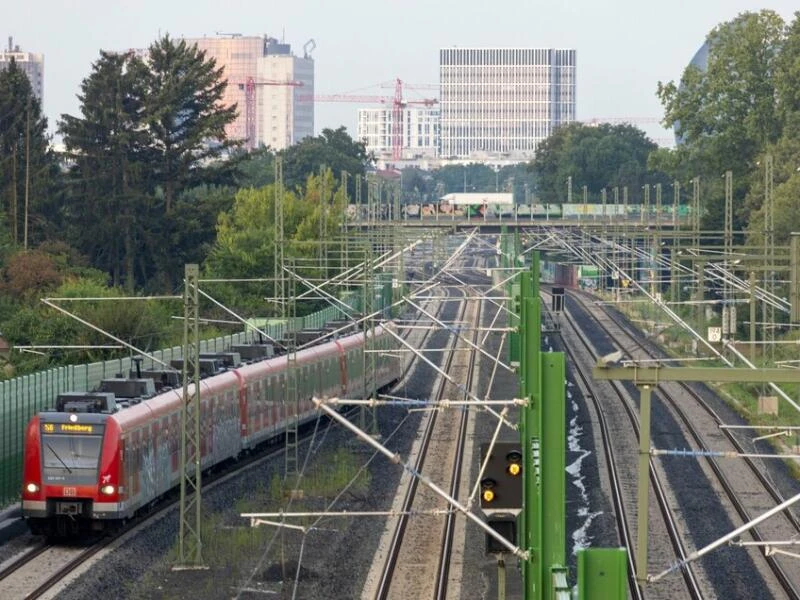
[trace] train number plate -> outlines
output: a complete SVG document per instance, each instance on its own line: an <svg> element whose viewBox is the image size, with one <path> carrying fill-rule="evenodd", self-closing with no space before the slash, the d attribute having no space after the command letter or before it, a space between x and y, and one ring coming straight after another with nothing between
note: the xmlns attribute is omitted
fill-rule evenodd
<svg viewBox="0 0 800 600"><path fill-rule="evenodd" d="M77 495L77 491L75 487L64 487L63 490L63 495L66 497L76 497Z"/></svg>
<svg viewBox="0 0 800 600"><path fill-rule="evenodd" d="M58 502L56 506L56 510L57 514L66 515L74 515L81 514L82 510L82 506L80 502Z"/></svg>

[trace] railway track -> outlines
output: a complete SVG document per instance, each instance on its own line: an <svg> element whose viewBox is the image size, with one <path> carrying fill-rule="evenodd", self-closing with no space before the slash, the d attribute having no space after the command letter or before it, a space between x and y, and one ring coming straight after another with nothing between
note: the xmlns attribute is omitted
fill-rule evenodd
<svg viewBox="0 0 800 600"><path fill-rule="evenodd" d="M667 582L651 592L646 592L635 579L637 566L634 554L635 544L635 530L633 523L636 517L636 463L638 447L639 421L635 408L620 384L609 381L609 386L619 400L612 413L600 399L601 391L593 380L586 360L578 354L571 342L577 343L593 360L600 355L576 324L574 318L563 319L574 335L570 336L570 343L565 343L565 350L584 396L591 402L599 424L606 466L612 490L612 498L620 541L628 548L629 590L632 598L704 598L692 567L682 569L683 585L678 587L672 582ZM661 479L653 468L651 459L650 482L658 514L650 516L651 531L657 539L668 539L669 550L660 544L652 550L662 559L666 558L671 562L685 558L688 554L679 534L678 526L669 508L669 504ZM620 425L623 417L628 423L627 440L622 443L626 433Z"/></svg>
<svg viewBox="0 0 800 600"><path fill-rule="evenodd" d="M441 498L412 479L407 487L400 510L403 514L396 523L375 595L379 599L406 598L432 598L443 599L453 594L453 590L447 591L456 534L456 515ZM422 472L452 497L458 497L462 473L462 463L469 422L469 411L456 409L442 411L433 411L429 414L416 454L415 469ZM472 390L475 370L476 350L455 336L442 368L458 385L441 376L434 398L438 401L445 398L460 399L466 397L465 390ZM483 301L470 299L463 301L457 320L469 323L481 323ZM479 331L476 327L471 336L473 345L477 342Z"/></svg>
<svg viewBox="0 0 800 600"><path fill-rule="evenodd" d="M662 460L651 458L651 483L655 474L662 473L674 486L678 482L678 491L667 490L668 499L674 507L672 511L681 516L677 521L684 540L695 540L695 547L702 546L774 505L764 499L779 503L781 496L752 458L744 472L735 459L699 459L702 471L692 474L672 463L668 468ZM783 564L775 557L766 557L751 547L732 558L730 549L718 551L727 553L725 557L707 558L692 564L700 571L697 578L703 589L709 598L718 593L732 597L747 596L769 598L777 597L798 598L791 571L797 571L796 566ZM691 442L693 450L731 451L736 447L745 450L732 432L718 429L722 420L696 390L685 384L661 384L653 396L654 418L654 444L660 434L671 441L680 435ZM618 348L633 358L652 360L654 349L639 341L639 337L630 327L597 306L591 297L580 294L570 294L591 317L594 324L590 329L605 336ZM784 539L797 534L796 518L784 516L771 522L767 539ZM680 434L667 427L672 418L658 417L656 411L661 402L679 424ZM690 493L681 490L680 479L692 480ZM659 570L672 563L651 555L659 563ZM696 516L702 509L710 514L706 519ZM723 564L732 576L720 572ZM711 511L713 503L719 504L719 511ZM688 509L684 506L687 502L694 508ZM755 539L762 535L756 530ZM624 385L617 383L620 392ZM709 499L701 502L701 496Z"/></svg>
<svg viewBox="0 0 800 600"><path fill-rule="evenodd" d="M753 446L749 448L729 429L720 428L724 423L717 413L694 387L684 382L661 383L654 395L676 418L691 444L690 451L739 453L758 452ZM767 469L758 459L747 457L739 459L704 457L697 459L703 463L711 480L717 483L731 509L728 513L735 513L735 526L742 525L785 499L766 475ZM613 315L589 304L589 312L599 326L631 359L649 360L665 357L640 340L639 336ZM745 550L756 564L765 562L775 581L767 582L774 598L781 592L788 598L799 599L800 570L795 559L778 555L766 555L751 547ZM782 540L800 537L800 521L789 509L760 524L749 533L756 542ZM574 295L586 306L584 295Z"/></svg>

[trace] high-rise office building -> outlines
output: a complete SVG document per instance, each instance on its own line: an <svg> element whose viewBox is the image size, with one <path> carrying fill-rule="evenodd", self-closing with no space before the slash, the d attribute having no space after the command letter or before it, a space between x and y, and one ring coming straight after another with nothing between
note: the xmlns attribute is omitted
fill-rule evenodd
<svg viewBox="0 0 800 600"><path fill-rule="evenodd" d="M263 55L258 61L257 96L259 103L258 107L257 138L260 143L278 150L289 146L303 139L314 135L314 63L307 53L302 57L295 56L291 51L290 45L281 43L274 39L268 38Z"/></svg>
<svg viewBox="0 0 800 600"><path fill-rule="evenodd" d="M400 159L431 158L438 156L440 115L439 107L404 107L399 112L400 119L399 134ZM392 156L394 148L394 111L392 107L374 108L358 109L357 140L365 142L366 150L379 158Z"/></svg>
<svg viewBox="0 0 800 600"><path fill-rule="evenodd" d="M245 140L246 147L251 149L263 145L278 149L282 149L313 133L314 104L303 100L300 95L313 97L314 79L314 62L308 53L309 44L303 57L293 55L289 44L280 43L275 38L234 34L199 38L184 38L187 43L194 44L209 57L215 59L218 67L224 67L223 76L229 81L222 102L227 106L237 104L238 116L225 130L230 139Z"/></svg>
<svg viewBox="0 0 800 600"><path fill-rule="evenodd" d="M44 55L22 51L19 46L13 44L13 37L8 37L8 48L0 52L0 70L5 70L13 59L18 68L25 72L30 82L34 93L41 103L43 99L44 71Z"/></svg>
<svg viewBox="0 0 800 600"><path fill-rule="evenodd" d="M557 126L575 121L576 77L576 52L572 49L520 48L447 48L440 51L441 158L472 158L473 157L526 160L532 158L539 143L550 135Z"/></svg>

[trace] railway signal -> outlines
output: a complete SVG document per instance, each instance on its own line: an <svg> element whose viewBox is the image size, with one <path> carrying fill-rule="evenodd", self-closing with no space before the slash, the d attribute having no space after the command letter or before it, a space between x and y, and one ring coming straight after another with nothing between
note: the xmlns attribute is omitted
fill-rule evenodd
<svg viewBox="0 0 800 600"><path fill-rule="evenodd" d="M484 474L480 482L480 506L487 518L487 524L513 544L516 544L516 522L522 508L522 474L523 470L521 446L517 441L509 443L495 443L490 452L488 443L481 446L481 464L485 464ZM486 539L486 551L490 554L505 553L509 550L488 533Z"/></svg>

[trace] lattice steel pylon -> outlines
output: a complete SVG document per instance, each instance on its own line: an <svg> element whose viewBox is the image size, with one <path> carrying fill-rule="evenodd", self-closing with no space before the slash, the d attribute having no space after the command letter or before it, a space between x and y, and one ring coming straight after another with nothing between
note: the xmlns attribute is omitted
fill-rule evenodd
<svg viewBox="0 0 800 600"><path fill-rule="evenodd" d="M183 397L181 416L181 458L180 513L178 569L205 568L202 557L201 522L201 480L199 362L198 291L199 269L198 264L186 264L185 269L183 353Z"/></svg>
<svg viewBox="0 0 800 600"><path fill-rule="evenodd" d="M274 284L275 288L273 296L281 306L280 314L285 317L285 299L284 248L283 175L283 171L282 158L276 155L274 165L274 220L275 224L274 243Z"/></svg>
<svg viewBox="0 0 800 600"><path fill-rule="evenodd" d="M375 289L374 280L373 242L368 235L366 240L364 262L364 280L363 311L366 318L363 325L365 339L363 349L363 365L364 395L365 399L373 399L376 395L376 355L374 342L375 338L375 317L371 315L375 310L374 305ZM377 421L377 408L362 406L360 410L360 426L363 431L368 431L372 436L377 436L379 432Z"/></svg>
<svg viewBox="0 0 800 600"><path fill-rule="evenodd" d="M286 393L284 397L284 406L287 423L285 434L285 463L284 478L287 482L290 477L298 475L299 457L298 443L299 433L299 400L297 354L296 315L296 279L294 275L297 267L295 261L291 259L290 264L291 273L285 290L287 294L282 305L285 325L285 339L287 359L286 384Z"/></svg>

